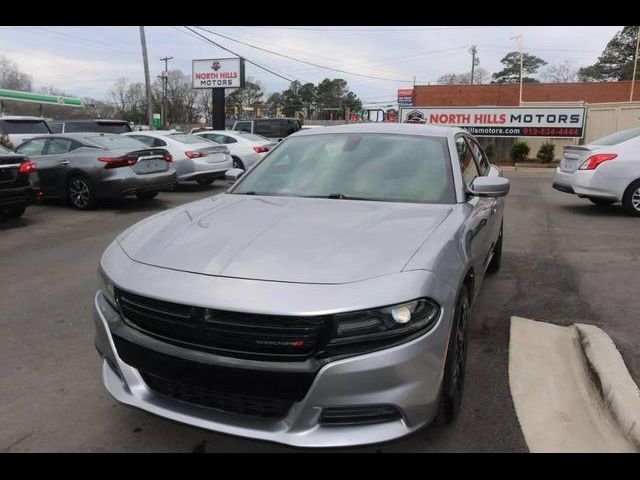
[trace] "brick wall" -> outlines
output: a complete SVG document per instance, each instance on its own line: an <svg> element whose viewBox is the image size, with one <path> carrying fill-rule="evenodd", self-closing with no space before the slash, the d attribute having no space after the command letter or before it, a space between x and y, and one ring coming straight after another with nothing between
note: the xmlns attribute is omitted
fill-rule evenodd
<svg viewBox="0 0 640 480"><path fill-rule="evenodd" d="M435 85L431 86L417 85L414 89L414 106L511 106L518 105L519 99L519 84L488 84L486 85ZM557 84L523 84L523 102L558 102L581 101L591 103L620 102L629 101L631 81L599 83L592 82ZM640 82L636 82L634 90L634 100L640 101Z"/></svg>

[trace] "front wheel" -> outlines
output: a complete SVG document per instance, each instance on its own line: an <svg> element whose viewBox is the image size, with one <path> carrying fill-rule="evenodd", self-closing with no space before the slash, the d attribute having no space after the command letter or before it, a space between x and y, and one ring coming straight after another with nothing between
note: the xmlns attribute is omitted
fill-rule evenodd
<svg viewBox="0 0 640 480"><path fill-rule="evenodd" d="M94 203L94 197L92 189L87 179L81 176L77 176L70 179L67 189L67 194L69 199L73 206L79 209L87 209L92 207Z"/></svg>
<svg viewBox="0 0 640 480"><path fill-rule="evenodd" d="M159 191L143 191L145 192L140 192L136 193L137 198L141 200L150 200L154 198L158 195Z"/></svg>
<svg viewBox="0 0 640 480"><path fill-rule="evenodd" d="M466 370L467 344L469 302L467 289L463 286L459 293L454 319L450 334L444 370L443 380L441 385L438 409L435 420L436 424L443 425L452 423L458 416L461 404Z"/></svg>
<svg viewBox="0 0 640 480"><path fill-rule="evenodd" d="M634 216L640 216L640 180L635 180L627 189L623 197L622 204L624 209L630 214Z"/></svg>

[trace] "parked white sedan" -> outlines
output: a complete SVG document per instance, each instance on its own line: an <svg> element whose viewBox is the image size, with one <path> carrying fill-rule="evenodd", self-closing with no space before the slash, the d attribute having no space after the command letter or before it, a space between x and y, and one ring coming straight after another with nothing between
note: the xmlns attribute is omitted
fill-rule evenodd
<svg viewBox="0 0 640 480"><path fill-rule="evenodd" d="M217 178L224 178L225 172L233 168L232 159L229 150L226 146L217 144L205 138L180 132L163 130L155 130L151 131L138 131L123 133L122 135L130 136L152 147L160 147L168 150L173 158L173 165L177 173L177 182L195 181L202 185L209 185Z"/></svg>
<svg viewBox="0 0 640 480"><path fill-rule="evenodd" d="M203 130L194 134L194 135L205 138L228 147L232 156L234 168L248 169L266 154L273 147L278 144L272 140L262 136L243 131L223 130Z"/></svg>
<svg viewBox="0 0 640 480"><path fill-rule="evenodd" d="M583 146L564 146L563 158L554 178L553 187L558 190L576 195L582 198L586 198L598 205L610 205L617 202L621 202L625 210L632 215L640 216L640 128L634 128L609 135Z"/></svg>

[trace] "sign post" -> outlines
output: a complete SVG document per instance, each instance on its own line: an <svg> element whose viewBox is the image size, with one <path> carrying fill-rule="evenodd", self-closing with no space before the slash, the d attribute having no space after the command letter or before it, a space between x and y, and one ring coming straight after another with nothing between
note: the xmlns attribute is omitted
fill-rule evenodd
<svg viewBox="0 0 640 480"><path fill-rule="evenodd" d="M196 89L212 89L212 127L216 130L225 130L225 88L244 88L245 82L244 58L225 58L223 59L201 59L192 61L192 86Z"/></svg>

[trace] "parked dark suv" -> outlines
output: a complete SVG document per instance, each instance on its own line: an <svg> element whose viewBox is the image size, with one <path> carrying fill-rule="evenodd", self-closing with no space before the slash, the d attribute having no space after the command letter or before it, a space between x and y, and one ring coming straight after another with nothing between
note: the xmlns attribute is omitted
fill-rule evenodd
<svg viewBox="0 0 640 480"><path fill-rule="evenodd" d="M35 197L35 190L33 185L37 183L36 167L35 163L23 155L17 154L1 146L0 147L0 217L15 218L19 217L24 213L27 206Z"/></svg>
<svg viewBox="0 0 640 480"><path fill-rule="evenodd" d="M300 120L293 118L281 118L277 119L264 119L242 120L236 121L232 130L238 130L256 134L268 138L280 140L302 129Z"/></svg>
<svg viewBox="0 0 640 480"><path fill-rule="evenodd" d="M132 131L131 127L128 122L123 120L103 119L95 119L91 120L62 120L49 122L49 126L53 133L107 133L118 134Z"/></svg>

